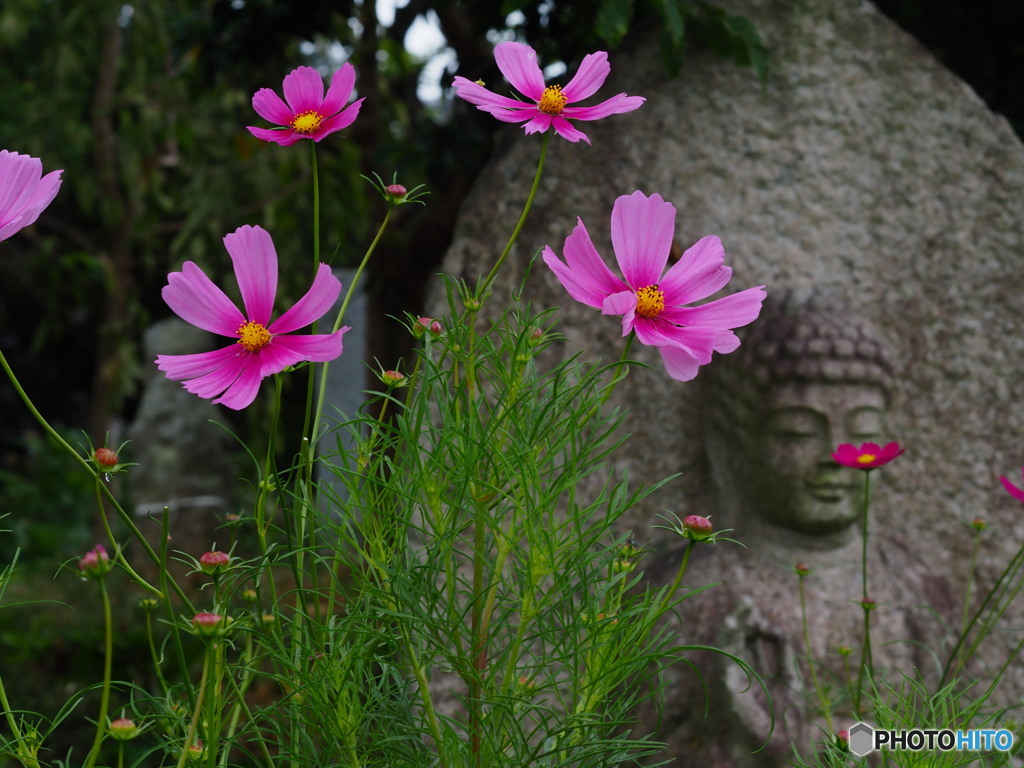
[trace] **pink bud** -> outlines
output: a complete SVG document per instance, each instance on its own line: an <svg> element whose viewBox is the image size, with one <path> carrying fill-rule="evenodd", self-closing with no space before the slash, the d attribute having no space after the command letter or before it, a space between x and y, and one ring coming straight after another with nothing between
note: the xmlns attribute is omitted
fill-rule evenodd
<svg viewBox="0 0 1024 768"><path fill-rule="evenodd" d="M200 567L203 572L209 575L218 575L228 569L232 558L227 553L220 551L209 551L200 556L199 561Z"/></svg>
<svg viewBox="0 0 1024 768"><path fill-rule="evenodd" d="M384 384L390 387L395 386L400 386L406 377L400 372L393 370L388 370L383 372L380 376L381 379Z"/></svg>
<svg viewBox="0 0 1024 768"><path fill-rule="evenodd" d="M810 568L806 564L801 562L802 563L797 563L794 567L794 572L799 576L805 576L810 573Z"/></svg>
<svg viewBox="0 0 1024 768"><path fill-rule="evenodd" d="M112 721L109 725L108 732L112 738L123 741L132 739L139 734L141 729L131 719L125 718L119 718Z"/></svg>
<svg viewBox="0 0 1024 768"><path fill-rule="evenodd" d="M706 517L695 515L688 515L683 520L683 528L688 538L694 541L701 541L710 537L714 531L713 523Z"/></svg>
<svg viewBox="0 0 1024 768"><path fill-rule="evenodd" d="M221 636L224 632L225 626L228 620L223 615L207 612L200 612L193 616L191 623L196 635L203 637L216 637Z"/></svg>
<svg viewBox="0 0 1024 768"><path fill-rule="evenodd" d="M407 189L402 184L393 184L385 187L385 189L392 201L397 203L402 202L408 193Z"/></svg>
<svg viewBox="0 0 1024 768"><path fill-rule="evenodd" d="M85 577L92 579L101 578L111 571L112 565L105 549L102 545L97 545L81 557L78 563L78 568Z"/></svg>
<svg viewBox="0 0 1024 768"><path fill-rule="evenodd" d="M103 468L108 469L115 467L119 462L118 455L111 449L106 447L102 447L95 450L93 457L96 464Z"/></svg>

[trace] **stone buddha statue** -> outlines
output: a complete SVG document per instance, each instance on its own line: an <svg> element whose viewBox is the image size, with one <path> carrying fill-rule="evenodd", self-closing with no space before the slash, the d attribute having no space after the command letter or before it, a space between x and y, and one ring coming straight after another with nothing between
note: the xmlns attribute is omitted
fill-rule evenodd
<svg viewBox="0 0 1024 768"><path fill-rule="evenodd" d="M742 528L747 540L788 550L841 548L859 536L858 522L863 506L863 479L859 471L839 466L830 457L838 443L858 443L881 440L890 397L891 363L887 345L868 324L844 307L832 292L796 290L774 294L738 351L710 369L705 431L708 457L723 511L729 510L728 527Z"/></svg>
<svg viewBox="0 0 1024 768"><path fill-rule="evenodd" d="M830 292L808 289L771 291L758 321L749 328L739 351L710 365L703 383L704 438L715 501L712 508L691 511L710 517L716 530L730 529L743 548L727 542L697 547L684 580L689 586L720 584L680 604L680 642L716 646L749 663L764 680L773 704L738 665L717 654L699 653L691 657L705 677L704 684L692 674L674 672L667 689L662 737L679 766L781 766L793 757L794 743L806 757L812 741L824 738L827 728L807 673L807 650L803 641L796 564L805 564L809 634L818 670L836 701L831 730L847 729L852 722L837 647L850 646L853 671L861 642L860 567L864 480L862 472L837 465L830 457L838 444L884 441L885 417L890 404L891 358L885 339ZM869 536L870 593L880 605L873 615L874 658L878 668L913 670L925 654L913 644L928 636L928 611L917 607L933 600L940 612L949 614L949 593L907 546L886 536L872 519ZM679 561L676 552L648 570L652 580L667 582Z"/></svg>

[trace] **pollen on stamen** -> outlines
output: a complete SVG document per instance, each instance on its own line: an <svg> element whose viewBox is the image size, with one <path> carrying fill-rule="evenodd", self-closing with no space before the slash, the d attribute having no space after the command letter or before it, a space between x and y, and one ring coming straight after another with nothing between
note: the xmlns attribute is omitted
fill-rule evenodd
<svg viewBox="0 0 1024 768"><path fill-rule="evenodd" d="M238 329L238 333L240 337L237 343L241 345L249 352L255 352L267 345L271 339L271 335L267 329L262 324L254 322L248 322L241 325Z"/></svg>
<svg viewBox="0 0 1024 768"><path fill-rule="evenodd" d="M309 134L315 132L320 126L324 117L315 111L311 110L297 114L292 120L291 124L295 131L304 134Z"/></svg>
<svg viewBox="0 0 1024 768"><path fill-rule="evenodd" d="M874 455L865 453L857 457L857 462L861 464L869 464L874 462L878 458Z"/></svg>
<svg viewBox="0 0 1024 768"><path fill-rule="evenodd" d="M665 308L664 294L657 285L650 285L637 290L637 303L635 311L637 315L651 319L656 318Z"/></svg>
<svg viewBox="0 0 1024 768"><path fill-rule="evenodd" d="M560 115L568 100L561 90L561 86L557 85L552 85L545 88L538 105L539 111L552 115Z"/></svg>

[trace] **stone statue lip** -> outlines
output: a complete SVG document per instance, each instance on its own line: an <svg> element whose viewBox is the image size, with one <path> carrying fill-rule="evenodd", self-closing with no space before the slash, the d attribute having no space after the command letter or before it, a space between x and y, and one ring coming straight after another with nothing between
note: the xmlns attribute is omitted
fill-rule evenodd
<svg viewBox="0 0 1024 768"><path fill-rule="evenodd" d="M812 483L808 482L805 486L811 494L816 498L823 501L840 501L849 495L855 489L852 484L833 483L833 482Z"/></svg>

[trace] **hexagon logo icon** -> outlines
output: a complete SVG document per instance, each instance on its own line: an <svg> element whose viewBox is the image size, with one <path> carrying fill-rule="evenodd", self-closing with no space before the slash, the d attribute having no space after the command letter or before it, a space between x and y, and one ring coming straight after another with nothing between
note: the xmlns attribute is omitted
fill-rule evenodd
<svg viewBox="0 0 1024 768"><path fill-rule="evenodd" d="M849 729L849 738L848 743L850 752L859 757L863 757L873 750L873 735L874 729L870 726L862 722L858 722Z"/></svg>

